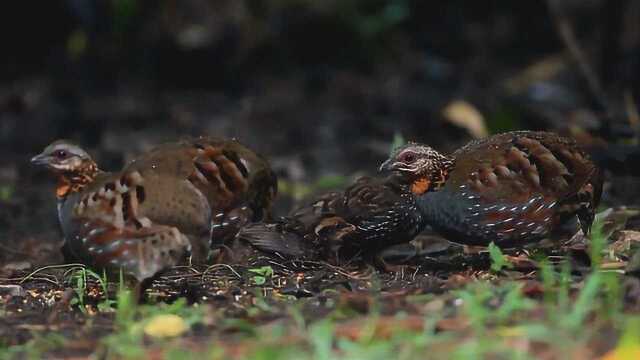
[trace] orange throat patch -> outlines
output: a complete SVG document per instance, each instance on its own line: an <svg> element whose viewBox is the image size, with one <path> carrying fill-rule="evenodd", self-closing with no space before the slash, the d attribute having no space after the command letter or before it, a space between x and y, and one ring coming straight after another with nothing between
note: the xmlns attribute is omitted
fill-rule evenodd
<svg viewBox="0 0 640 360"><path fill-rule="evenodd" d="M56 196L59 198L64 198L69 193L71 189L71 185L67 182L61 181L56 188Z"/></svg>
<svg viewBox="0 0 640 360"><path fill-rule="evenodd" d="M421 178L414 181L411 185L411 192L415 195L421 195L428 191L431 183L427 178Z"/></svg>
<svg viewBox="0 0 640 360"><path fill-rule="evenodd" d="M71 193L82 191L86 186L94 181L98 171L96 165L90 164L83 173L67 175L61 174L59 175L58 182L56 189L56 196L59 198L63 198L67 196Z"/></svg>

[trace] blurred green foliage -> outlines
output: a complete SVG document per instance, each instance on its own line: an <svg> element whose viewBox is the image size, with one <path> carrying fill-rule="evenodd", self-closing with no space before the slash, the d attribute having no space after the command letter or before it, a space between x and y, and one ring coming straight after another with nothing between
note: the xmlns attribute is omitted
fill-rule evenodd
<svg viewBox="0 0 640 360"><path fill-rule="evenodd" d="M395 132L389 152L390 157L393 154L394 150L406 144L406 141L403 135L399 132Z"/></svg>
<svg viewBox="0 0 640 360"><path fill-rule="evenodd" d="M336 3L337 7L336 12L363 38L367 39L374 38L388 31L409 17L410 13L409 5L407 0L372 1L368 0L352 0L350 1L341 1Z"/></svg>
<svg viewBox="0 0 640 360"><path fill-rule="evenodd" d="M491 113L487 117L487 121L486 123L490 133L495 134L510 131L521 128L521 123L520 112L515 109L510 107L506 105L501 105Z"/></svg>
<svg viewBox="0 0 640 360"><path fill-rule="evenodd" d="M6 184L8 185L0 185L0 201L10 201L15 191L15 186L11 184Z"/></svg>
<svg viewBox="0 0 640 360"><path fill-rule="evenodd" d="M504 268L512 268L513 266L506 258L503 254L500 248L491 242L488 247L491 260L491 270L496 273L500 272Z"/></svg>
<svg viewBox="0 0 640 360"><path fill-rule="evenodd" d="M113 18L112 16L113 26L114 32L124 35L129 29L135 20L135 16L136 16L139 9L139 4L138 0L115 0L111 2L112 4Z"/></svg>

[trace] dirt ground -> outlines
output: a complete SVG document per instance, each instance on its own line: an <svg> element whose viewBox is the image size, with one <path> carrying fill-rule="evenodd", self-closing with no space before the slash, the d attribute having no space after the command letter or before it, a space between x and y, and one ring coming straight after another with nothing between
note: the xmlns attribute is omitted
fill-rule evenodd
<svg viewBox="0 0 640 360"><path fill-rule="evenodd" d="M355 341L367 336L383 340L400 331L425 332L425 319L436 318L435 332L454 332L461 341L472 336L473 328L469 313L460 306L461 291L470 291L478 283L484 284L495 293L487 301L487 306L499 308L507 302L503 287L515 284L521 297L535 302L534 309L509 321L550 321L542 314L543 300L550 290L540 274L543 257L556 266L571 264L571 286L568 295L577 302L591 268L588 242L579 233L571 238L560 238L519 251L504 251L507 266L501 270L490 269L495 260L485 248L469 248L449 243L436 235L423 235L415 242L421 253L410 259L401 259L404 264L397 272L381 273L376 269L360 266L336 267L325 263L285 261L256 254L247 265L225 265L178 267L160 276L146 291L142 306L152 308L164 303L186 302L184 308L199 311L196 324L169 346L152 338L136 343L142 353L116 347L107 339L120 336L123 331L119 318L118 281L103 283L91 276L86 278L86 284L78 285L77 265L54 266L47 268L20 268L25 263L11 262L5 265L0 280L2 315L0 319L0 334L5 346L30 345L15 355L62 358L83 358L91 355L110 358L129 357L168 358L172 349L188 349L195 358L207 355L212 346L221 351L217 356L238 358L255 357L267 346L304 346L310 337L295 330L301 321L309 325L330 318L334 320L333 337ZM615 274L622 295L621 314L633 314L640 309L640 285L631 255L639 240L636 222L638 211L625 210L608 211L603 232L612 235L602 253L608 253L600 268ZM620 335L608 322L596 317L583 320L592 333L582 340L586 343L569 350L576 355L590 357L603 354L615 347ZM533 348L526 350L531 357L553 358L560 356L554 347L531 340ZM267 341L262 337L272 332L272 327L285 327L283 335ZM450 343L444 342L434 357L444 358ZM133 321L142 323L147 315L141 310ZM373 335L364 333L366 326L373 326ZM490 352L491 357L503 358L504 354ZM487 331L493 331L495 325L487 324Z"/></svg>

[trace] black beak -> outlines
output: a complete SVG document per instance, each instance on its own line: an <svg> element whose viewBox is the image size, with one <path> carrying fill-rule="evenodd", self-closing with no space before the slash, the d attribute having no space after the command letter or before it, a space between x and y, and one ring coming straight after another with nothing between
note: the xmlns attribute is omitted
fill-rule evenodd
<svg viewBox="0 0 640 360"><path fill-rule="evenodd" d="M50 159L49 156L43 154L39 154L39 155L34 156L30 161L32 164L40 166L42 165L46 165L48 164Z"/></svg>

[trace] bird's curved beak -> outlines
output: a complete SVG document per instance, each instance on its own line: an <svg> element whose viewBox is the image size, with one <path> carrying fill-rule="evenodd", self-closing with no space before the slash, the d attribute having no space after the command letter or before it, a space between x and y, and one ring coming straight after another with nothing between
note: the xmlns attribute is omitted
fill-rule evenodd
<svg viewBox="0 0 640 360"><path fill-rule="evenodd" d="M35 165L41 166L43 165L47 165L49 162L49 158L47 155L41 154L39 154L31 158L30 162Z"/></svg>
<svg viewBox="0 0 640 360"><path fill-rule="evenodd" d="M380 166L378 170L380 172L393 170L393 168L392 166L394 162L392 159L387 159L387 160L383 162Z"/></svg>

